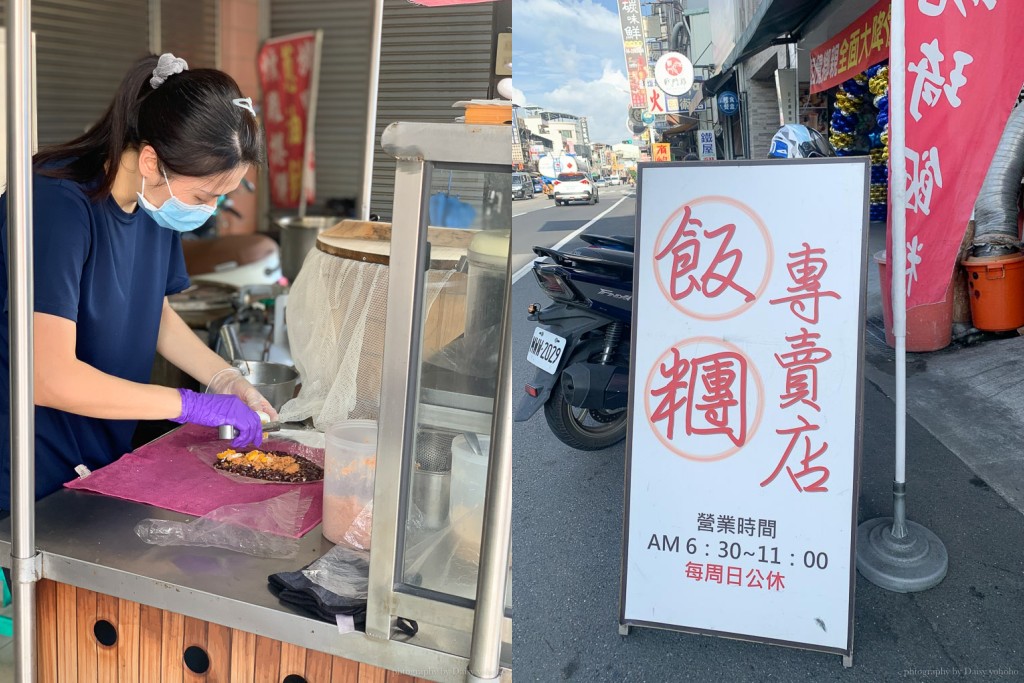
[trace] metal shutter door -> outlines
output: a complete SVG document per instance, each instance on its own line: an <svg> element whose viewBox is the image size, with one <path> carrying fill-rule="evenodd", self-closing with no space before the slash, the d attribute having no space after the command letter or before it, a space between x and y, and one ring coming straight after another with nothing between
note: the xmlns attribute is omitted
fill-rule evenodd
<svg viewBox="0 0 1024 683"><path fill-rule="evenodd" d="M186 60L191 68L218 68L217 35L219 26L218 13L219 0L160 0L160 32L161 36L160 53L169 52Z"/></svg>
<svg viewBox="0 0 1024 683"><path fill-rule="evenodd" d="M118 85L131 64L149 51L149 24L148 3L137 0L35 0L32 4L32 30L36 32L38 135L39 145L61 143L78 136L101 116L112 99ZM0 0L0 24L5 16L6 0Z"/></svg>
<svg viewBox="0 0 1024 683"><path fill-rule="evenodd" d="M404 0L385 0L378 102L371 210L388 220L392 216L395 161L380 148L380 136L386 126L395 121L450 122L463 111L451 107L456 101L487 98L491 78L493 5L485 4L430 8L415 6ZM451 192L467 197L482 196L483 178L473 188L463 182Z"/></svg>
<svg viewBox="0 0 1024 683"><path fill-rule="evenodd" d="M316 186L317 203L323 206L329 198L357 198L361 189L366 100L368 87L367 55L370 48L370 29L373 11L373 0L348 0L341 2L318 0L272 0L270 4L270 29L272 37L319 29L324 31L321 65L320 87L315 130Z"/></svg>

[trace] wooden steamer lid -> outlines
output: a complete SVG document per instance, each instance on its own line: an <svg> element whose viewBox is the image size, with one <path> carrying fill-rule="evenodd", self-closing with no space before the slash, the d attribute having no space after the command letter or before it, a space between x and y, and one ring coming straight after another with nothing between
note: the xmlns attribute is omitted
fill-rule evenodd
<svg viewBox="0 0 1024 683"><path fill-rule="evenodd" d="M317 240L317 249L333 256L362 262L389 265L391 244L391 223L353 220L345 220L319 234ZM462 257L466 256L470 243L477 231L460 229L428 227L428 239L431 244L430 270L447 270L454 269Z"/></svg>

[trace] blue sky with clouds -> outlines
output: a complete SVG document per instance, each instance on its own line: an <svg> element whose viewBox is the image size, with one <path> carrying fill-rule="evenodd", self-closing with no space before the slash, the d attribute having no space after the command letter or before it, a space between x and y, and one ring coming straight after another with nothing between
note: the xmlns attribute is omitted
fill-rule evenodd
<svg viewBox="0 0 1024 683"><path fill-rule="evenodd" d="M629 97L624 58L615 0L513 0L513 83L518 92L517 103L542 106L554 110L587 117L591 138L593 142L616 143L630 136L625 126Z"/></svg>

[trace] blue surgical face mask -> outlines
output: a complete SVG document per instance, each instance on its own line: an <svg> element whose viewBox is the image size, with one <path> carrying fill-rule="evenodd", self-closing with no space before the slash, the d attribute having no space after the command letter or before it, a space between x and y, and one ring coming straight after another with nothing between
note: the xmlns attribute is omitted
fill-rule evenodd
<svg viewBox="0 0 1024 683"><path fill-rule="evenodd" d="M145 178L143 177L142 191L137 193L139 204L160 226L180 232L187 232L200 228L214 213L217 208L203 204L191 205L186 203L174 196L165 172L164 177L172 196L158 208L151 204L143 195L145 187Z"/></svg>

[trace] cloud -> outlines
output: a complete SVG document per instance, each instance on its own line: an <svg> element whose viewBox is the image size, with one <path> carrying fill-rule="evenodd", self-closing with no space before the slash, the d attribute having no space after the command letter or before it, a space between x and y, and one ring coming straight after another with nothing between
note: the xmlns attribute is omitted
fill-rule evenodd
<svg viewBox="0 0 1024 683"><path fill-rule="evenodd" d="M619 21L614 0L514 0L513 5L513 22L517 29L513 41L513 68L516 87L521 90L526 102L566 113L587 117L592 141L613 143L629 137L625 127L629 98Z"/></svg>
<svg viewBox="0 0 1024 683"><path fill-rule="evenodd" d="M612 144L630 137L625 125L629 102L628 81L623 71L614 69L607 63L601 77L594 80L573 79L551 91L530 96L530 103L553 110L587 117L591 141Z"/></svg>
<svg viewBox="0 0 1024 683"><path fill-rule="evenodd" d="M509 99L516 105L523 106L526 104L526 97L523 91L515 87L513 83L507 87L510 95Z"/></svg>

